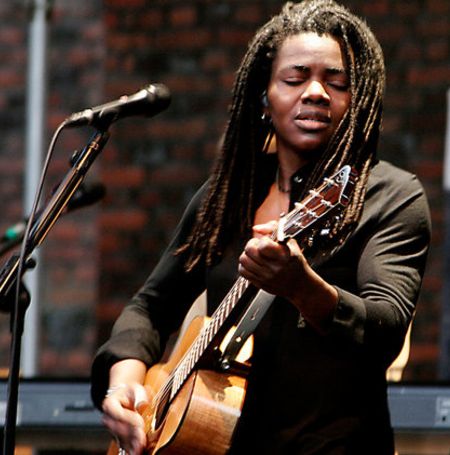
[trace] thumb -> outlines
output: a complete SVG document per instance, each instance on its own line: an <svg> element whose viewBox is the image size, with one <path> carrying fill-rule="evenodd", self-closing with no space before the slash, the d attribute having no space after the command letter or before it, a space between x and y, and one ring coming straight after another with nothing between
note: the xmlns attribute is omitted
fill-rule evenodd
<svg viewBox="0 0 450 455"><path fill-rule="evenodd" d="M140 384L134 384L133 387L134 403L134 407L139 413L140 409L141 409L149 404L149 399L148 395L144 386Z"/></svg>

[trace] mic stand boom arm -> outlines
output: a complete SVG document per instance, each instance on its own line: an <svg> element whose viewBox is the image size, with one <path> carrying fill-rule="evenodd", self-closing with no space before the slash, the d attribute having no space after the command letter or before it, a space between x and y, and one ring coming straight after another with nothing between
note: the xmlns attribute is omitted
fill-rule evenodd
<svg viewBox="0 0 450 455"><path fill-rule="evenodd" d="M38 219L33 223L28 239L23 240L27 242L25 248L25 261L28 261L33 250L42 243L50 230L66 207L72 196L82 182L88 170L106 143L109 137L107 127L102 130L96 131L86 146L79 154L75 162L50 199ZM23 301L18 304L17 311L11 311L11 318L14 322L12 332L10 366L8 381L8 397L4 430L3 451L4 455L13 455L15 446L15 429L17 414L21 341L24 324L25 312L29 302L29 296L22 292ZM20 259L18 255L14 255L6 263L0 272L0 311L7 311L13 308L10 304L13 286L23 277L19 276L19 265Z"/></svg>
<svg viewBox="0 0 450 455"><path fill-rule="evenodd" d="M55 191L37 220L33 223L27 243L25 257L28 258L35 248L41 244L52 227L61 215L71 198L82 182L88 170L100 152L103 148L109 137L109 133L105 131L99 131L94 134L89 143L80 153L77 159L65 177ZM18 264L18 256L12 256L8 261L0 272L0 310L3 310L1 303L4 297L8 295L17 278Z"/></svg>

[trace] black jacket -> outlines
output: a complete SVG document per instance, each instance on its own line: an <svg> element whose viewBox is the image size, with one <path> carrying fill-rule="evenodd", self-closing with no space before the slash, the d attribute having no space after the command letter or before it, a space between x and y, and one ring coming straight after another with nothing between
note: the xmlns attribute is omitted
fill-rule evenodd
<svg viewBox="0 0 450 455"><path fill-rule="evenodd" d="M430 217L423 189L416 177L380 160L371 171L363 213L359 224L343 245L318 261L317 272L338 290L339 299L330 332L324 337L309 326L298 328L299 312L287 301L278 297L255 332L255 348L245 404L234 440L233 453L284 454L392 454L393 447L386 393L386 369L401 349L403 339L414 311L422 279L430 236ZM107 385L109 367L116 361L126 358L138 358L150 366L159 360L168 336L177 329L192 302L206 288L208 292L208 307L210 312L218 305L236 278L237 260L245 239L229 248L220 264L210 269L200 265L187 274L183 267L183 256L173 254L189 234L204 188L193 198L178 227L173 240L153 272L116 322L110 340L100 348L92 367L93 401L100 407ZM292 178L292 203L299 193L302 179L297 175Z"/></svg>

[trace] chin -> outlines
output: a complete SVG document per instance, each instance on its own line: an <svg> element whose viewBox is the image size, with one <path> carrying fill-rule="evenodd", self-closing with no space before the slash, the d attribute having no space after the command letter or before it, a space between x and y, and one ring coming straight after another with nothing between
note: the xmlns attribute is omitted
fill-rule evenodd
<svg viewBox="0 0 450 455"><path fill-rule="evenodd" d="M326 148L326 144L320 143L314 143L308 142L310 143L303 143L298 145L297 147L298 153L303 154L309 155L311 159L315 156L318 156L322 154Z"/></svg>
<svg viewBox="0 0 450 455"><path fill-rule="evenodd" d="M321 134L307 133L304 132L298 139L295 144L295 145L299 150L312 151L324 150L329 141L331 136L328 134L323 134L324 132Z"/></svg>

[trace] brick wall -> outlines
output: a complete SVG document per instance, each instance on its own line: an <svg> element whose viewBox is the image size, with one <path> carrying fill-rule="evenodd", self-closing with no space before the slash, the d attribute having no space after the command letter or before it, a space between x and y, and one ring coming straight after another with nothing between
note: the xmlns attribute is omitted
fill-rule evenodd
<svg viewBox="0 0 450 455"><path fill-rule="evenodd" d="M68 215L57 226L46 243L42 325L44 329L41 369L48 374L88 374L91 352L108 334L113 320L156 262L188 200L208 174L217 141L224 126L232 81L247 42L258 26L280 7L281 2L267 0L225 1L199 0L190 2L130 0L75 2L65 0L56 2L51 24L49 51L49 135L68 113L135 91L147 83L164 82L172 91L172 104L167 111L151 119L135 118L122 120L111 128L112 137L90 176L106 184L107 194L101 205ZM384 129L381 141L380 155L418 174L430 197L434 229L432 250L413 332L411 359L405 375L409 379L429 380L436 378L442 279L443 203L441 183L445 115L445 94L450 78L448 61L449 5L448 0L382 0L363 2L347 0L343 3L365 16L382 43L388 68L388 83ZM22 185L26 47L26 15L4 4L0 9L3 26L0 32L0 51L2 55L0 110L0 189L7 197L2 198L0 226L5 227L21 216L20 194ZM67 158L73 149L83 145L87 139L84 130L65 133L58 148L58 160L52 173L53 179L65 172ZM6 347L8 337L3 329L0 341Z"/></svg>
<svg viewBox="0 0 450 455"><path fill-rule="evenodd" d="M39 263L42 271L39 304L41 316L39 325L41 349L40 368L43 374L68 375L86 375L96 340L95 307L97 299L98 277L97 219L99 208L94 207L67 214L56 225L42 247ZM56 1L48 22L48 85L47 128L44 141L45 149L58 124L72 111L100 102L103 98L104 27L100 1L85 2L82 8L77 7L78 2ZM2 2L0 13L2 25L0 32L0 53L2 60L0 75L0 145L1 233L8 226L20 220L23 212L22 199L25 153L25 106L27 86L27 72L28 32L32 15L24 6L25 2ZM88 139L87 131L72 131L63 134L57 144L44 193L48 197L52 189L69 170L69 161L74 150L82 148ZM1 315L0 365L5 368L8 363L9 331L9 316ZM95 181L97 172L95 168L89 178ZM35 295L31 305L38 305Z"/></svg>

